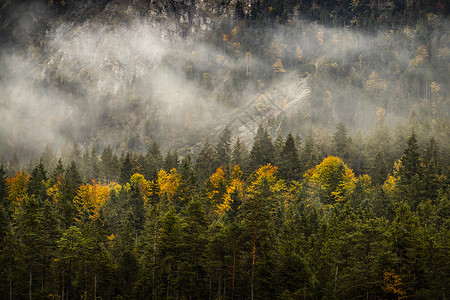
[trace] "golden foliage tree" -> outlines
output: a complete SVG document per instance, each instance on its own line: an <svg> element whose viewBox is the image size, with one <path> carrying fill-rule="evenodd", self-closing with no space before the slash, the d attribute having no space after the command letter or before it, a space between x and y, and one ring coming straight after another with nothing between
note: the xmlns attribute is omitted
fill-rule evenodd
<svg viewBox="0 0 450 300"><path fill-rule="evenodd" d="M27 196L27 187L30 180L30 175L26 172L18 172L12 177L6 179L7 193L7 198L12 206L14 211L20 206L23 201Z"/></svg>
<svg viewBox="0 0 450 300"><path fill-rule="evenodd" d="M330 156L326 158L318 165L314 168L307 171L304 175L306 180L307 188L311 198L317 197L326 204L332 204L343 201L348 194L354 189L356 180L353 171L343 162L338 157Z"/></svg>

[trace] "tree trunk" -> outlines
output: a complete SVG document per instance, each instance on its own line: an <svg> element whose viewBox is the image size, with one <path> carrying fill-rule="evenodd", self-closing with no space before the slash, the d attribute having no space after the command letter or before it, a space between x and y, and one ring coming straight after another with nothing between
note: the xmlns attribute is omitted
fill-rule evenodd
<svg viewBox="0 0 450 300"><path fill-rule="evenodd" d="M337 290L337 286L338 272L338 266L336 266L335 280L334 291L334 295L336 299Z"/></svg>
<svg viewBox="0 0 450 300"><path fill-rule="evenodd" d="M30 271L29 280L29 299L32 300L32 274Z"/></svg>
<svg viewBox="0 0 450 300"><path fill-rule="evenodd" d="M12 279L10 279L9 282L9 288L10 292L9 290L10 298L10 300L12 300L13 299L12 294L12 289L13 291L12 286Z"/></svg>
<svg viewBox="0 0 450 300"><path fill-rule="evenodd" d="M253 246L252 268L251 283L251 300L255 299L254 298L254 284L255 274L256 256L256 245L257 231L257 227L255 223L254 229Z"/></svg>
<svg viewBox="0 0 450 300"><path fill-rule="evenodd" d="M233 254L233 265L232 282L232 300L234 300L235 288L235 274L236 258L236 245L234 245Z"/></svg>

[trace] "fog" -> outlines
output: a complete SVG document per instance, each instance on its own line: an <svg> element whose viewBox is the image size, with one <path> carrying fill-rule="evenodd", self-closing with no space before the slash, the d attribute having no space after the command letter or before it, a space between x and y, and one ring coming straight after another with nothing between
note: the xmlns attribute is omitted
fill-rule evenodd
<svg viewBox="0 0 450 300"><path fill-rule="evenodd" d="M164 149L199 143L205 135L230 122L220 119L246 109L267 93L266 101L277 101L282 98L288 102L295 98L302 86L281 92L277 87L294 85L306 76L313 89L309 104L285 113L301 119L292 121L299 129L322 125L330 129L341 119L352 128L370 129L375 124L378 107L386 108L390 121L407 118L410 112L395 108L389 101L404 96L394 94L399 84L385 80L389 75L407 68L410 60L414 58L417 44L403 44L396 41L400 34L413 34L385 30L370 34L348 28L330 28L302 20L298 25L278 25L252 30L242 28L242 22L232 21L233 14L212 17L211 21L187 28L177 19L165 17L164 22L153 14L141 15L130 6L124 11L115 9L128 17L109 19L108 5L101 14L78 22L55 17L44 33L39 29L31 28L38 18L46 18L46 13L42 6L34 6L37 11L11 20L24 25L30 36L23 36L22 49L2 47L0 62L2 73L0 85L1 155L8 157L15 151L25 158L38 154L48 144L57 152L65 142L76 143L85 148L94 145L100 148L110 144L117 150L143 150L153 141L160 143ZM369 98L366 83L373 71L378 77L373 80L381 83L375 102ZM260 122L275 117L280 111L262 111L256 120ZM339 77L341 73L363 77L351 82L330 78ZM281 59L287 71L275 72L276 59ZM384 49L391 49L395 57L382 57ZM320 77L307 68L308 64L314 70L321 70ZM135 136L138 142L130 145L129 139ZM392 65L392 70L385 70L386 61Z"/></svg>

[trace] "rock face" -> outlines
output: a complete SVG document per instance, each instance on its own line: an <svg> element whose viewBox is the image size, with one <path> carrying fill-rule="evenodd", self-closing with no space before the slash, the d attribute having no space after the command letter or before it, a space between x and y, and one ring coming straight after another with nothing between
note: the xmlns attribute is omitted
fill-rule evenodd
<svg viewBox="0 0 450 300"><path fill-rule="evenodd" d="M239 42L222 42L222 33L237 30L229 25L240 23L234 21L237 1L202 0L98 1L91 0L63 2L56 0L51 2L31 2L19 5L7 0L0 10L4 23L1 37L9 49L17 49L16 53L5 55L0 62L8 70L14 70L14 75L6 82L12 93L6 97L13 108L14 102L37 108L29 110L36 132L34 141L38 148L50 144L57 148L66 140L86 147L95 144L99 149L110 144L119 151L132 150L143 150L153 141L159 141L163 149L174 148L184 149L184 153L194 152L207 134L213 139L227 126L249 146L259 124L283 114L307 108L305 100L309 92L305 79L287 75L262 90L255 87L256 77L250 78L248 57L251 53L239 53ZM27 131L26 126L11 118L8 124L19 136ZM210 37L218 39L219 43L209 42ZM7 136L4 140L13 140L16 138ZM251 3L240 2L246 7ZM275 127L274 134L280 129ZM31 22L20 22L24 19Z"/></svg>

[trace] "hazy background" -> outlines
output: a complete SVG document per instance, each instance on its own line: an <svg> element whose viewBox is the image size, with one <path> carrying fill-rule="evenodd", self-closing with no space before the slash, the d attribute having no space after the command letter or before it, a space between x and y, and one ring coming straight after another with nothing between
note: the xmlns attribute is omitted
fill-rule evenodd
<svg viewBox="0 0 450 300"><path fill-rule="evenodd" d="M448 122L448 67L450 58L449 22L444 16L430 15L427 23L394 27L384 25L372 30L345 21L337 25L311 20L311 16L294 11L282 21L270 19L270 9L256 21L251 20L256 14L248 15L248 2L143 1L125 2L108 1L69 3L64 6L59 2L29 2L19 5L7 0L1 8L2 22L2 47L0 57L0 156L8 160L15 151L23 160L38 156L48 144L58 154L63 145L76 143L83 149L95 145L99 150L110 144L116 151L144 151L155 140L165 150L177 148L183 153L194 152L207 134L213 138L228 124L234 135L241 135L248 144L258 123L266 124L274 138L279 134L285 135L290 131L304 137L310 128L333 132L336 123L343 120L352 134L358 129L368 133L375 126L381 111L393 129L406 120ZM449 133L446 128L442 137L444 142Z"/></svg>

